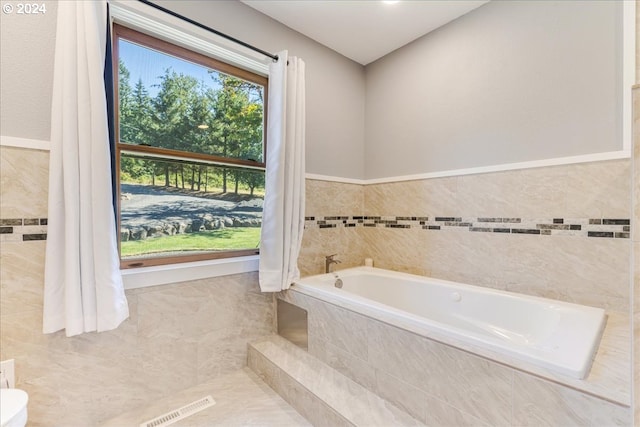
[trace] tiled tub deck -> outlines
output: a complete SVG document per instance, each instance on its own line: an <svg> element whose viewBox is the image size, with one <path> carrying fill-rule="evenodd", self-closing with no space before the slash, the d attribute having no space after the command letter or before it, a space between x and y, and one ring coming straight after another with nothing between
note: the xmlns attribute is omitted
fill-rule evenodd
<svg viewBox="0 0 640 427"><path fill-rule="evenodd" d="M373 318L301 293L293 289L279 294L278 298L308 310L308 352L428 425L483 425L500 426L579 425L622 426L631 425L629 370L629 329L627 318L622 314L608 313L607 325L597 354L589 375L585 380L570 379L528 366L515 364L510 366L423 337Z"/></svg>

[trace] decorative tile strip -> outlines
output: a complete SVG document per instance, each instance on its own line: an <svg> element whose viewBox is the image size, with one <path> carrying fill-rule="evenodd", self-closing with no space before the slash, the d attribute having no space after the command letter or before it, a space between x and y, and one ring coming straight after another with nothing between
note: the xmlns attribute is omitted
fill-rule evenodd
<svg viewBox="0 0 640 427"><path fill-rule="evenodd" d="M435 221L440 222L459 222L463 220L459 217L435 217Z"/></svg>
<svg viewBox="0 0 640 427"><path fill-rule="evenodd" d="M600 237L613 238L615 233L611 232L593 231L589 231L588 233L588 237Z"/></svg>
<svg viewBox="0 0 640 427"><path fill-rule="evenodd" d="M629 219L609 218L539 218L535 219L508 217L471 217L437 216L433 217L421 216L376 216L358 215L356 216L312 216L306 217L305 228L309 229L318 228L337 228L341 227L350 228L362 227L396 229L418 229L432 231L463 231L489 233L515 234L537 236L556 236L563 235L567 236L629 239L631 228Z"/></svg>
<svg viewBox="0 0 640 427"><path fill-rule="evenodd" d="M541 234L540 230L538 229L522 229L512 228L511 231L512 233L527 234Z"/></svg>
<svg viewBox="0 0 640 427"><path fill-rule="evenodd" d="M492 228L478 227L471 227L470 226L469 231L476 232L492 232L493 230Z"/></svg>
<svg viewBox="0 0 640 427"><path fill-rule="evenodd" d="M46 240L47 234L41 233L37 233L39 234L24 234L22 235L23 241L43 240Z"/></svg>
<svg viewBox="0 0 640 427"><path fill-rule="evenodd" d="M628 219L603 219L602 222L605 225L630 225L630 220Z"/></svg>
<svg viewBox="0 0 640 427"><path fill-rule="evenodd" d="M521 218L477 218L477 222L483 222L502 223L519 223L521 222Z"/></svg>
<svg viewBox="0 0 640 427"><path fill-rule="evenodd" d="M15 242L41 240L46 240L47 232L47 218L5 218L0 220L0 242Z"/></svg>

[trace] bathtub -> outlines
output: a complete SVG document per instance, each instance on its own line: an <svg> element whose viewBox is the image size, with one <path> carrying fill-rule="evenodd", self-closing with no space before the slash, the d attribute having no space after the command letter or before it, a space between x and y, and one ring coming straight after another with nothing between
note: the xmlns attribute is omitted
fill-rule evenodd
<svg viewBox="0 0 640 427"><path fill-rule="evenodd" d="M606 321L606 315L602 309L453 282L370 267L357 267L332 273L302 278L293 285L292 289L400 327L407 325L410 331L468 351L478 349L480 355L502 355L496 359L501 362L513 360L536 366L555 373L580 380L587 376ZM338 278L343 283L341 288L334 286Z"/></svg>

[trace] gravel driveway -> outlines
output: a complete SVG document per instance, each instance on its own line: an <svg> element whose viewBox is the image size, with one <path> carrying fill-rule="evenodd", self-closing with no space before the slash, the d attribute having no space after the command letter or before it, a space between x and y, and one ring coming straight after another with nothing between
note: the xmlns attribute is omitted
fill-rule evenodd
<svg viewBox="0 0 640 427"><path fill-rule="evenodd" d="M217 198L209 192L205 197L198 197L177 191L143 185L121 184L121 207L122 225L128 227L139 226L156 222L177 221L186 221L202 217L208 214L216 216L231 216L241 218L261 218L263 201L261 197L236 202Z"/></svg>

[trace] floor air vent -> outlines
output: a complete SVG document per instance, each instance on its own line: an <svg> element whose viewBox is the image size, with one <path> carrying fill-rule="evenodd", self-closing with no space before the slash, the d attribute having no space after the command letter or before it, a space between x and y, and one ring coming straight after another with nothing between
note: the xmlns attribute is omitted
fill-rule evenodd
<svg viewBox="0 0 640 427"><path fill-rule="evenodd" d="M180 408L140 424L140 427L162 427L167 426L214 405L215 401L210 395Z"/></svg>

